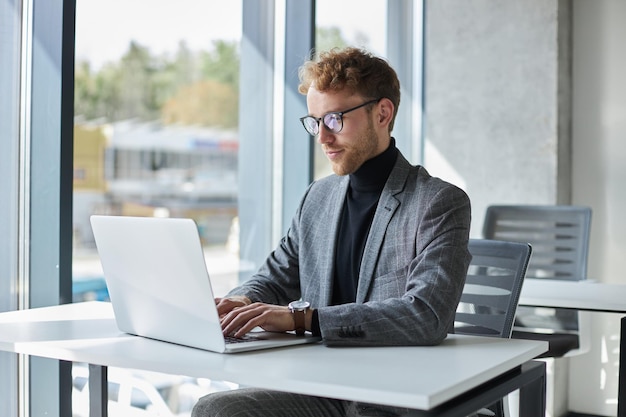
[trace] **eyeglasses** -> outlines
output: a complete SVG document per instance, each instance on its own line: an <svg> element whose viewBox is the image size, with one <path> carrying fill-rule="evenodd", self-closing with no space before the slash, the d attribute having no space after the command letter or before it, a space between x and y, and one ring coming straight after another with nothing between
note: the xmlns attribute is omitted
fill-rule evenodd
<svg viewBox="0 0 626 417"><path fill-rule="evenodd" d="M370 104L376 103L382 99L377 99L371 100L357 106L341 112L330 112L325 114L320 118L316 118L312 116L305 116L300 119L305 129L310 135L315 136L319 135L320 125L321 121L328 130L334 133L339 133L343 128L343 115L349 112L353 111Z"/></svg>

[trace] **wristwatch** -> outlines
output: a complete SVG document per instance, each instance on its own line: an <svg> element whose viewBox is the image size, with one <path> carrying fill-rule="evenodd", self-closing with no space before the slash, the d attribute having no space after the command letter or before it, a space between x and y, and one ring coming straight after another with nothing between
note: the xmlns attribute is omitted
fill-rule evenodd
<svg viewBox="0 0 626 417"><path fill-rule="evenodd" d="M305 331L305 319L306 313L310 306L310 302L299 300L290 302L288 306L294 317L295 329L297 335L304 335Z"/></svg>

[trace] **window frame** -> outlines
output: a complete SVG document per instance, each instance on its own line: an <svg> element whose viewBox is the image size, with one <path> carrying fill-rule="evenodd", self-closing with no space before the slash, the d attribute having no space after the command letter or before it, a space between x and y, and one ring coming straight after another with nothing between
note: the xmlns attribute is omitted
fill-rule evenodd
<svg viewBox="0 0 626 417"><path fill-rule="evenodd" d="M18 274L19 238L19 222L20 212L19 207L20 147L19 143L20 131L20 36L22 25L21 19L22 11L19 3L0 0L0 25L3 29L0 38L0 62L4 62L0 80L0 127L0 143L4 144L0 157L0 197L4 203L0 205L0 278L0 291L0 311L13 311L19 308L19 283ZM19 370L18 355L0 351L0 369L6 370L0 373L0 415L17 415L19 390L17 377Z"/></svg>

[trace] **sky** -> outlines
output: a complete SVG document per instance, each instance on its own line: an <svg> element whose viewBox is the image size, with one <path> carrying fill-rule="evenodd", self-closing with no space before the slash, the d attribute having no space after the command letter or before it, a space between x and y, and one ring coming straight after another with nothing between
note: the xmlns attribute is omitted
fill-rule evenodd
<svg viewBox="0 0 626 417"><path fill-rule="evenodd" d="M116 60L126 52L131 39L148 48L154 53L169 52L176 52L180 40L184 39L191 49L209 49L214 39L239 40L241 36L241 1L230 0L89 0L77 0L76 25L76 54L77 60L87 59L97 68L105 62Z"/></svg>
<svg viewBox="0 0 626 417"><path fill-rule="evenodd" d="M131 39L148 48L155 54L176 52L180 40L184 39L192 50L209 49L214 39L231 40L241 40L241 0L77 0L76 31L76 60L89 60L94 68L99 68L106 62L118 60L127 50ZM317 8L318 24L322 26L338 26L349 41L353 40L357 32L366 33L370 40L372 51L380 54L384 52L385 9L387 0L369 0L367 8L362 7L364 0L318 0Z"/></svg>

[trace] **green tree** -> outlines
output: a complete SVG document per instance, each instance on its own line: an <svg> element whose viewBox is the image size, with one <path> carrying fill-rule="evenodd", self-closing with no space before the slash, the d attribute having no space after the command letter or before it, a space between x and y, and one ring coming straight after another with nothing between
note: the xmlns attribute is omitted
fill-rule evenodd
<svg viewBox="0 0 626 417"><path fill-rule="evenodd" d="M157 60L151 56L149 49L131 41L130 47L126 54L122 57L117 76L113 78L113 82L117 84L118 92L124 92L119 97L119 105L116 110L116 114L115 119L119 120L124 118L135 117L144 120L148 120L157 118L160 112L160 103L158 101L159 94L153 81L155 75L159 70L159 66Z"/></svg>
<svg viewBox="0 0 626 417"><path fill-rule="evenodd" d="M95 92L95 77L88 62L83 61L77 64L75 70L75 90L74 113L77 116L87 119L93 119L95 115L94 109L97 104L98 97Z"/></svg>
<svg viewBox="0 0 626 417"><path fill-rule="evenodd" d="M239 91L240 58L237 42L233 41L217 40L213 42L213 50L202 52L200 54L202 77L204 79L209 79L232 86L235 92Z"/></svg>
<svg viewBox="0 0 626 417"><path fill-rule="evenodd" d="M86 62L77 62L75 74L75 115L90 120L102 118L110 122L132 118L140 120L161 120L165 123L183 123L209 126L236 127L238 118L239 60L238 43L228 41L215 41L211 50L196 52L190 50L185 42L181 41L174 56L155 56L145 47L133 41L120 61L107 64L98 71L92 71L90 64Z"/></svg>
<svg viewBox="0 0 626 417"><path fill-rule="evenodd" d="M224 128L236 128L238 124L238 97L232 86L212 80L203 80L196 83L182 87L175 96L171 97L164 105L162 109L162 119L164 124L194 124Z"/></svg>
<svg viewBox="0 0 626 417"><path fill-rule="evenodd" d="M235 128L238 124L239 80L239 60L238 43L219 40L213 42L213 49L209 51L201 51L197 60L200 74L199 80L189 84L181 85L178 91L167 100L162 108L162 119L165 124L174 123L195 124L228 128ZM176 64L181 65L180 53Z"/></svg>

